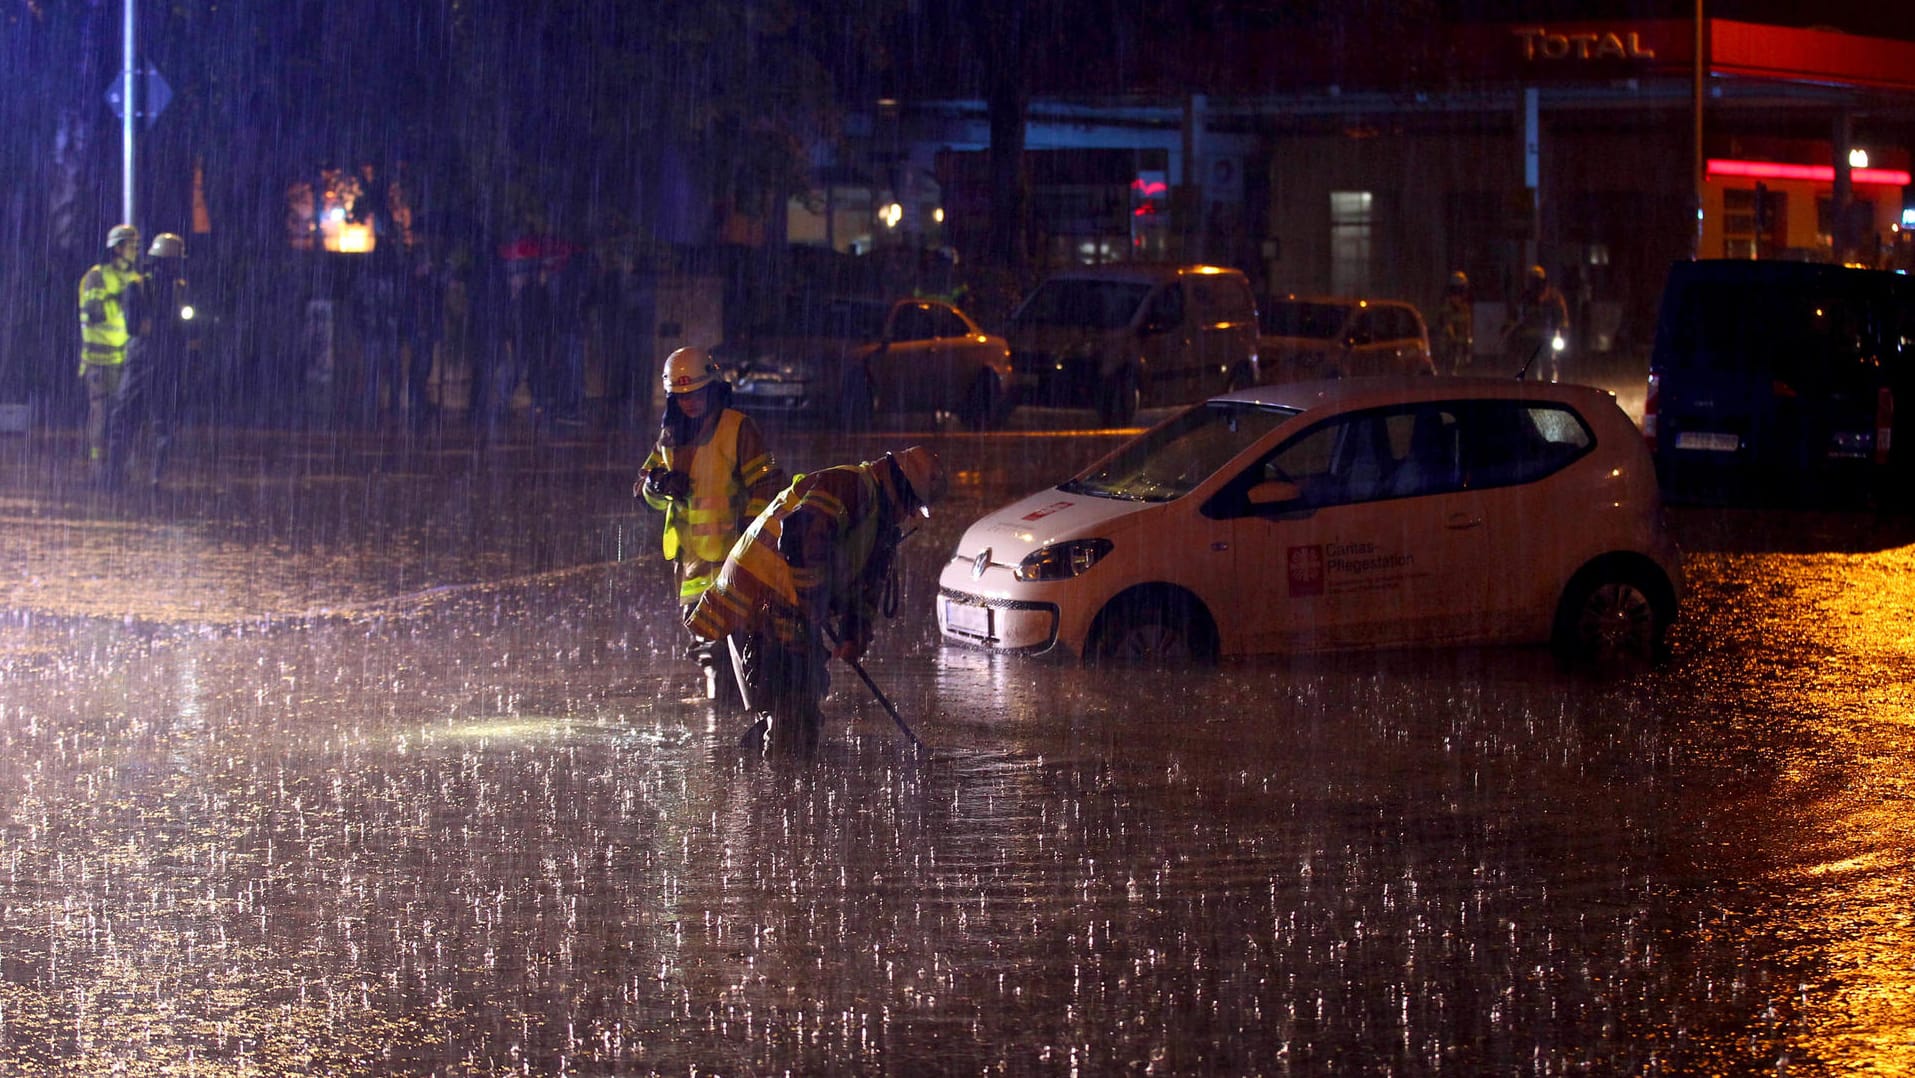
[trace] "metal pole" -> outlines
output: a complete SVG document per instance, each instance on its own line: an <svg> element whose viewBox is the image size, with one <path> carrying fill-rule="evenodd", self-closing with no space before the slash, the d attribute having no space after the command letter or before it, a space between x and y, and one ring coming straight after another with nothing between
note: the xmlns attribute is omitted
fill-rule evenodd
<svg viewBox="0 0 1915 1078"><path fill-rule="evenodd" d="M135 215L136 137L139 107L142 95L138 82L136 55L136 14L137 0L124 0L123 37L123 92L122 115L123 157L123 224L136 225Z"/></svg>
<svg viewBox="0 0 1915 1078"><path fill-rule="evenodd" d="M1705 94L1706 52L1706 25L1704 15L1704 0L1695 0L1694 17L1692 109L1692 184L1694 219L1691 236L1692 258L1702 258L1703 203L1705 179L1703 134L1704 130L1703 114Z"/></svg>

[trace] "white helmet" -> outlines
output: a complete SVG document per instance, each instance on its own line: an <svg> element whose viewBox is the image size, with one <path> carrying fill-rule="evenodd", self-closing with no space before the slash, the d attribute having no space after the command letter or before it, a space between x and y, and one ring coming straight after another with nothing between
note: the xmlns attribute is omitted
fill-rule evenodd
<svg viewBox="0 0 1915 1078"><path fill-rule="evenodd" d="M926 447L920 445L910 447L890 455L919 505L920 511L928 516L930 506L942 498L947 490L947 478L941 462L936 453Z"/></svg>
<svg viewBox="0 0 1915 1078"><path fill-rule="evenodd" d="M156 235L147 253L149 257L158 258L168 258L183 257L184 251L183 239L175 233L165 232Z"/></svg>
<svg viewBox="0 0 1915 1078"><path fill-rule="evenodd" d="M671 353L665 361L662 380L664 390L669 394L683 394L698 391L713 383L720 375L719 369L706 350L698 347L682 347Z"/></svg>
<svg viewBox="0 0 1915 1078"><path fill-rule="evenodd" d="M139 232L135 226L128 224L120 224L113 227L107 235L106 244L108 249L115 249L122 243L129 240L137 242L139 238Z"/></svg>

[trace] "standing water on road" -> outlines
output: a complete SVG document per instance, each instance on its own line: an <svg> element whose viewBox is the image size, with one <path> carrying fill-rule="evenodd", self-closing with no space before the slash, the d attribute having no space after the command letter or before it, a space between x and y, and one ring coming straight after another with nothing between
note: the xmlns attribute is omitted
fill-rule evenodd
<svg viewBox="0 0 1915 1078"><path fill-rule="evenodd" d="M225 445L168 491L111 503L40 492L23 466L5 472L0 534L17 569L0 638L0 1073L392 1074L935 1073L1709 1072L1915 1068L1915 962L1910 889L1910 537L1873 521L1685 515L1691 592L1665 668L1594 676L1522 649L1272 659L1187 669L1094 669L938 647L928 610L938 564L969 517L1044 484L1111 442L1020 434L944 442L960 478L952 506L908 544L903 616L881 629L867 668L931 749L915 753L851 671L835 664L825 740L811 759L746 759L734 747L743 724L698 700L651 523L626 493L641 449L590 439L499 458ZM864 458L921 435L845 441L788 434L792 470Z"/></svg>

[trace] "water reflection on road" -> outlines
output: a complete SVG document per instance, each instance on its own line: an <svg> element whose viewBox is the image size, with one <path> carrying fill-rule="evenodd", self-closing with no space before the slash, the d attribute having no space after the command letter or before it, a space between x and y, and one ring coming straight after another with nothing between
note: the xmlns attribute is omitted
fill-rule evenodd
<svg viewBox="0 0 1915 1078"><path fill-rule="evenodd" d="M604 553L618 502L590 489L463 475L428 493L342 498L240 535L210 497L176 531L166 586L142 584L99 566L147 545L52 540L48 518L156 528L159 512L86 516L43 503L1 534L42 582L75 565L152 610L120 620L42 585L14 598L0 671L0 1072L11 1073L951 1073L1585 1072L1915 1069L1910 658L1915 568L1906 536L1850 517L1820 520L1844 539L1806 540L1803 519L1685 511L1692 599L1667 668L1605 677L1559 670L1543 653L1512 649L1257 661L1188 670L1101 671L937 647L925 611L908 609L867 665L932 750L916 754L848 671L839 671L826 741L812 760L746 759L732 747L740 725L696 700L658 565ZM1056 470L1028 441L969 441L954 508L913 543L906 595L919 597L963 520ZM418 544L446 490L470 492L466 524L497 535ZM335 517L378 503L379 557ZM179 594L223 597L220 617L166 612ZM862 444L801 449L795 466L869 454ZM485 483L519 499L482 526Z"/></svg>

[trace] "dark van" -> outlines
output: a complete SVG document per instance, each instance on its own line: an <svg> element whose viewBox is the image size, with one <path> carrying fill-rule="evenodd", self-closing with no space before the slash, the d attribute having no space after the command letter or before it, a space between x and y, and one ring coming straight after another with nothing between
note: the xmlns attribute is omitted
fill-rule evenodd
<svg viewBox="0 0 1915 1078"><path fill-rule="evenodd" d="M1915 282L1900 274L1830 265L1773 261L1707 260L1674 264L1664 288L1649 373L1642 429L1654 455L1663 492L1674 501L1787 502L1856 495L1901 500L1903 462L1893 457L1898 405L1915 412L1908 381L1915 364Z"/></svg>

